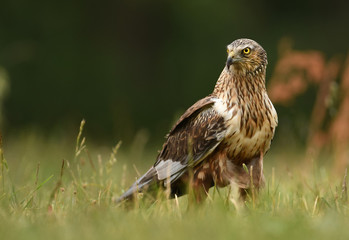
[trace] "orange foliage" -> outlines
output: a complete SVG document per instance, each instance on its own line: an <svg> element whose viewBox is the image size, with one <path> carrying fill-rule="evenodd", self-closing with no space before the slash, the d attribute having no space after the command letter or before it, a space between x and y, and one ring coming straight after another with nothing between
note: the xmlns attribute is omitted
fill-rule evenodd
<svg viewBox="0 0 349 240"><path fill-rule="evenodd" d="M280 49L280 58L275 67L273 75L270 81L269 90L271 100L280 104L286 105L298 95L302 94L306 89L309 83L320 83L323 79L325 68L325 58L321 52L315 51L300 52L291 49L290 45L287 39L281 42L282 47Z"/></svg>
<svg viewBox="0 0 349 240"><path fill-rule="evenodd" d="M348 145L349 141L349 55L348 55L345 66L342 76L341 87L341 95L343 96L343 100L341 102L337 116L334 118L333 123L330 129L330 133L331 139L334 143L335 152L336 156L336 169L342 169L348 165L349 157Z"/></svg>
<svg viewBox="0 0 349 240"><path fill-rule="evenodd" d="M349 146L349 54L344 64L336 56L327 61L322 53L318 51L309 51L301 52L292 50L291 45L289 40L285 39L280 44L280 59L277 63L268 88L271 100L276 104L285 105L290 105L295 98L305 92L310 85L316 85L318 90L311 116L308 135L307 152L307 159L316 158L322 148L328 145L333 147L335 158L335 169L343 172L343 168L349 166L349 151L347 150ZM330 121L329 127L324 127L324 122L331 97L331 86L336 83L337 78L340 80L340 90L339 94L341 98L337 114ZM339 71L343 68L342 75Z"/></svg>

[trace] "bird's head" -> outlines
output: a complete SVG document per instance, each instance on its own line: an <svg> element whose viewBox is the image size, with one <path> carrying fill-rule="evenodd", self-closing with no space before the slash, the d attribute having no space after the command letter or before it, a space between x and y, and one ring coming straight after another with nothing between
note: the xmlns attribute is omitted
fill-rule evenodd
<svg viewBox="0 0 349 240"><path fill-rule="evenodd" d="M264 73L267 63L267 55L265 51L258 43L253 40L247 39L237 39L227 46L227 51L228 55L227 59L226 64L227 69L231 72L239 73L256 75L257 74Z"/></svg>

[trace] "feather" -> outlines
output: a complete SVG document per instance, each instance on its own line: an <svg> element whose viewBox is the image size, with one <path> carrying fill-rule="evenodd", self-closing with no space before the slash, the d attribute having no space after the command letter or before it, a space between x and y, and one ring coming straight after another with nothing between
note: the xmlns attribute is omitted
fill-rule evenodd
<svg viewBox="0 0 349 240"><path fill-rule="evenodd" d="M132 199L134 193L144 191L152 186L171 187L171 194L178 196L186 193L186 186L190 183L196 193L197 201L201 201L207 193L208 189L214 185L223 187L234 182L240 186L242 197L246 196L244 188L248 189L252 183L257 189L263 185L264 178L263 173L263 158L270 146L278 122L276 110L268 97L265 86L265 77L267 62L267 55L263 48L253 40L247 39L239 39L228 45L228 56L226 64L218 79L212 94L196 102L182 115L170 131L154 165L125 192L117 201ZM193 170L193 180L189 180L189 169ZM243 166L247 166L250 173L246 172Z"/></svg>

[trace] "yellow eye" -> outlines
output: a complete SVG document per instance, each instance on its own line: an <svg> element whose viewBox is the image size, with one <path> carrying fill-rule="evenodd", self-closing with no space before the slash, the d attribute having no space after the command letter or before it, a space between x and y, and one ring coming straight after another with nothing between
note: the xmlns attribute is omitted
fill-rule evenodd
<svg viewBox="0 0 349 240"><path fill-rule="evenodd" d="M242 52L245 56L246 55L250 54L251 50L249 47L247 47L243 49Z"/></svg>
<svg viewBox="0 0 349 240"><path fill-rule="evenodd" d="M229 49L227 49L227 53L229 53Z"/></svg>

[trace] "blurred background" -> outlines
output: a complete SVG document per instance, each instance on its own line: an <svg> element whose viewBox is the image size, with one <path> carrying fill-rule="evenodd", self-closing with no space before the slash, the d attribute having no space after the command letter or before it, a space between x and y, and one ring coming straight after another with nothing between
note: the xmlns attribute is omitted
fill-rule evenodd
<svg viewBox="0 0 349 240"><path fill-rule="evenodd" d="M226 57L226 45L238 38L245 37L254 39L264 47L268 54L267 84L269 93L279 114L279 125L273 145L274 151L282 152L286 149L301 149L313 158L319 155L323 149L333 151L339 169L348 162L349 122L349 29L349 2L337 0L329 1L314 1L295 0L291 2L271 1L224 1L196 0L192 1L136 0L94 1L89 0L49 1L2 0L0 11L0 89L1 133L4 140L34 132L43 136L70 137L75 138L81 119L86 119L85 134L93 144L112 146L122 139L124 149L140 142L152 148L160 149L164 137L176 119L194 102L210 93L224 65Z"/></svg>

